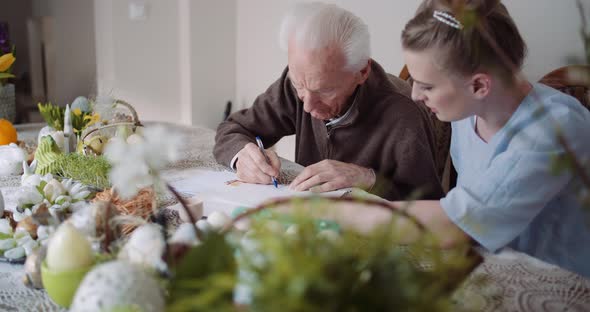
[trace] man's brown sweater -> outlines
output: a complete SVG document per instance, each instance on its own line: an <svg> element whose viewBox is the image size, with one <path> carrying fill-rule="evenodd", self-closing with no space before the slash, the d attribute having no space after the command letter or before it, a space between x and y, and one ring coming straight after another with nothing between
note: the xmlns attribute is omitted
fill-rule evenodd
<svg viewBox="0 0 590 312"><path fill-rule="evenodd" d="M327 127L325 121L314 118L304 111L302 102L298 97L288 77L288 68L285 69L280 78L256 99L252 107L234 113L218 127L215 141L214 154L217 161L222 164L229 165L232 158L249 142L255 142L255 136L260 136L265 146L270 147L283 137L296 134L295 161L305 167L325 159L332 159L374 169L378 177L378 183L370 191L389 200L398 200L405 199L417 190L422 191L422 199L439 199L444 195L435 168L433 135L427 117L407 95L407 91L391 83L380 65L372 61L371 72L365 83L358 88L355 101L346 117L331 128Z"/></svg>

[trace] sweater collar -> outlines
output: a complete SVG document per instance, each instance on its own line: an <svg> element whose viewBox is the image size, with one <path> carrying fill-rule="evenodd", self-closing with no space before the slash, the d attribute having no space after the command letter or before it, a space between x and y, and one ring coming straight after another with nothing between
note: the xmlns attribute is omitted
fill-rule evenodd
<svg viewBox="0 0 590 312"><path fill-rule="evenodd" d="M347 110L342 116L333 118L326 122L326 127L331 127L343 125L348 121L349 121L351 115L356 111L357 101L360 86L356 88L356 89L352 96L353 96L353 98L352 102Z"/></svg>
<svg viewBox="0 0 590 312"><path fill-rule="evenodd" d="M341 127L351 125L359 117L360 107L365 100L366 102L366 90L368 87L368 80L371 78L372 72L367 81L361 85L357 86L357 88L353 94L354 98L352 103L344 115L341 116L326 123L326 126L333 127Z"/></svg>

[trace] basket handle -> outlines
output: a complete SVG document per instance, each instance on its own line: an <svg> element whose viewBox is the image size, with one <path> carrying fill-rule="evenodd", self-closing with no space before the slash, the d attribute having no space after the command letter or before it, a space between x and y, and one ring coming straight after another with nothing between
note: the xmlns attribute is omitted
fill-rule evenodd
<svg viewBox="0 0 590 312"><path fill-rule="evenodd" d="M143 127L143 125L139 120L137 112L132 105L125 101L120 99L116 99L113 104L113 107L117 105L121 105L127 108L131 113L133 118L133 122L120 122L104 125L100 127L92 129L85 134L84 135L81 140L83 144L85 140L91 133L107 128L121 126L132 126L134 132L136 127Z"/></svg>
<svg viewBox="0 0 590 312"><path fill-rule="evenodd" d="M398 215L406 218L416 225L419 230L423 233L427 231L426 226L414 217L410 215L404 210L397 209L392 206L380 201L378 201L371 199L352 197L332 197L326 200L334 202L349 202L372 205L388 211L392 213L392 215ZM308 197L281 198L261 204L238 215L227 225L225 230L228 230L235 226L237 222L266 209L271 209L285 203L295 200L304 200L317 199L317 196L306 196Z"/></svg>
<svg viewBox="0 0 590 312"><path fill-rule="evenodd" d="M120 99L116 99L113 105L114 106L118 104L119 104L126 107L131 113L133 117L135 127L136 126L143 126L140 121L138 117L137 111L135 109L132 105L125 101Z"/></svg>

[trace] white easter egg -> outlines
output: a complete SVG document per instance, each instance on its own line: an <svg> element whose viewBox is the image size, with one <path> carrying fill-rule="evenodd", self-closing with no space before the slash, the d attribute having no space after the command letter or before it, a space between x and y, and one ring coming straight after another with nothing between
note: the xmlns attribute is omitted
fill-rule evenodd
<svg viewBox="0 0 590 312"><path fill-rule="evenodd" d="M166 263L161 259L165 249L165 241L160 228L158 225L151 223L147 223L134 230L129 239L118 255L118 259L126 260L131 263L157 269L165 269Z"/></svg>
<svg viewBox="0 0 590 312"><path fill-rule="evenodd" d="M195 224L199 230L200 230L205 233L207 233L212 230L212 228L210 224L207 220L201 219L195 223Z"/></svg>
<svg viewBox="0 0 590 312"><path fill-rule="evenodd" d="M41 128L38 135L37 142L38 146L41 142L41 138L45 136L50 135L57 130L52 127L48 126L44 126L46 127Z"/></svg>
<svg viewBox="0 0 590 312"><path fill-rule="evenodd" d="M175 232L169 240L169 242L174 243L188 244L189 245L198 244L198 240L195 232L194 225L190 223L182 223Z"/></svg>
<svg viewBox="0 0 590 312"><path fill-rule="evenodd" d="M88 267L94 262L94 255L92 251L91 246L87 238L78 230L72 225L68 223L63 223L56 231L51 238L48 247L46 260L48 268L55 271L62 271L73 270Z"/></svg>
<svg viewBox="0 0 590 312"><path fill-rule="evenodd" d="M136 133L129 135L126 140L127 143L130 144L135 144L142 143L144 140L144 138L138 134Z"/></svg>
<svg viewBox="0 0 590 312"><path fill-rule="evenodd" d="M23 173L22 163L26 158L26 152L15 144L11 143L10 145L4 145L0 146L0 176L19 175Z"/></svg>
<svg viewBox="0 0 590 312"><path fill-rule="evenodd" d="M49 134L51 135L51 136L54 140L61 151L64 151L64 147L65 137L63 131L55 131Z"/></svg>
<svg viewBox="0 0 590 312"><path fill-rule="evenodd" d="M217 231L221 229L231 221L231 218L226 214L222 212L218 211L215 211L208 215L207 220L207 221L213 230Z"/></svg>
<svg viewBox="0 0 590 312"><path fill-rule="evenodd" d="M134 311L157 312L165 310L165 302L162 290L157 281L144 270L139 267L123 261L111 261L97 266L85 276L76 293L69 311L75 312L80 311L88 312L111 311Z"/></svg>

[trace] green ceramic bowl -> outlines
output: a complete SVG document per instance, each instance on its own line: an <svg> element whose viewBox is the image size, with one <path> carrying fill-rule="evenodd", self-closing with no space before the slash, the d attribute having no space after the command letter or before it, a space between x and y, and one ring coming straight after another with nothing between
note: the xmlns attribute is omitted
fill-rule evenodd
<svg viewBox="0 0 590 312"><path fill-rule="evenodd" d="M43 261L41 268L41 273L43 285L48 294L53 301L63 307L68 308L72 302L74 296L79 285L87 273L93 266L93 265L80 269L64 271L52 271L47 266L46 261Z"/></svg>

